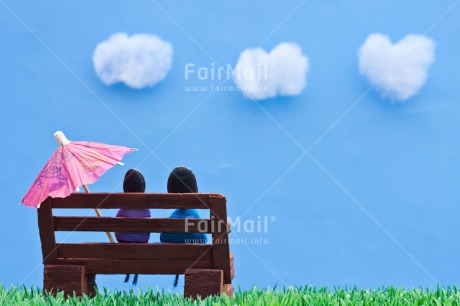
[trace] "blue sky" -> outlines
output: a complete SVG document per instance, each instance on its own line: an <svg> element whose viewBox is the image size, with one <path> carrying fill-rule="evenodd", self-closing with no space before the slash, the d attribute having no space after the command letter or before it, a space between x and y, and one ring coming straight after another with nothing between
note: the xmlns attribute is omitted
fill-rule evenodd
<svg viewBox="0 0 460 306"><path fill-rule="evenodd" d="M52 133L62 129L71 140L91 140L140 148L138 152L128 155L124 161L126 166L112 169L90 188L94 191L121 191L120 183L126 170L134 166L145 174L148 192L165 192L168 174L173 167L186 164L196 172L200 191L218 192L227 195L230 216L256 220L258 216L274 216L267 234L238 233L239 237L268 239L268 243L261 245L231 245L236 267L235 284L245 288L252 286L296 285L377 287L383 285L414 287L458 284L460 265L458 250L460 179L460 89L458 85L460 61L460 9L454 1L346 1L200 1L149 1L73 2L49 1L41 2L0 0L0 7L0 100L2 104L0 115L3 142L1 155L3 174L0 178L3 194L0 238L4 247L0 255L0 279L6 286L15 283L42 285L41 251L35 209L17 206L36 175L56 148ZM296 42L310 59L307 88L299 96L276 98L255 103L238 92L185 92L185 85L216 85L216 80L184 80L184 68L187 63L208 67L214 62L235 65L242 50L260 46L268 50L282 42ZM374 91L358 69L358 49L371 33L384 33L397 42L409 33L425 34L436 42L436 56L425 85L418 94L403 104L391 104ZM155 34L172 44L174 51L172 67L165 79L152 89L135 90L122 85L106 86L97 77L92 66L92 54L97 44L117 32ZM170 289L171 276L141 276L139 286ZM99 287L126 289L122 276L98 276ZM103 241L104 236L95 234L89 238ZM68 241L79 241L85 238L74 235Z"/></svg>

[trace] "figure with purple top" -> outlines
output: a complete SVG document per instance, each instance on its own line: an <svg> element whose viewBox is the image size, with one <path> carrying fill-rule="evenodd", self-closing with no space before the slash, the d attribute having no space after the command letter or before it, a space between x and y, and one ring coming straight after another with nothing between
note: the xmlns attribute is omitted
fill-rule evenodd
<svg viewBox="0 0 460 306"><path fill-rule="evenodd" d="M145 192L146 185L144 177L141 172L135 169L129 169L125 175L124 179L123 188L124 192L134 192L141 193ZM150 233L138 233L116 232L115 235L118 242L123 243L147 243L150 237ZM116 217L135 218L149 218L151 215L149 209L125 209L121 208L117 213ZM138 275L139 274L135 274L133 282L133 285L137 285ZM128 282L130 275L126 274L125 282Z"/></svg>

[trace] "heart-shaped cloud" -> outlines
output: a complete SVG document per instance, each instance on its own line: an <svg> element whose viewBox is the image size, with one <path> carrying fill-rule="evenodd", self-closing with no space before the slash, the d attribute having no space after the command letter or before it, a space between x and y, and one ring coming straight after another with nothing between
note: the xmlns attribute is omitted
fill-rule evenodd
<svg viewBox="0 0 460 306"><path fill-rule="evenodd" d="M309 62L307 56L303 55L300 47L293 43L281 43L268 53L261 48L251 49L246 49L241 53L233 74L234 80L244 95L250 98L259 100L271 98L281 95L291 96L300 94L306 86L306 77L309 67Z"/></svg>
<svg viewBox="0 0 460 306"><path fill-rule="evenodd" d="M402 102L408 99L417 93L426 82L428 69L434 60L435 54L435 44L433 40L423 35L416 35L410 34L394 45L387 36L380 34L371 34L359 50L359 67L362 74L368 77L369 81L377 87L381 91L383 96L390 98L392 100Z"/></svg>

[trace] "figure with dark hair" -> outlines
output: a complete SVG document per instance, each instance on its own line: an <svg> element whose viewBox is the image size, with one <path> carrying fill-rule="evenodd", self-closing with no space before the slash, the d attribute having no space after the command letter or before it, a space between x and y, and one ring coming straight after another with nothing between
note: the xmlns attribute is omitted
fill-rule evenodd
<svg viewBox="0 0 460 306"><path fill-rule="evenodd" d="M196 178L193 172L188 167L176 167L169 176L167 186L168 193L198 193L198 188ZM161 233L160 240L163 243L207 243L207 238L204 233L189 233L181 232L179 233ZM177 209L171 214L170 218L199 218L198 212L194 209ZM179 274L175 276L174 286L177 286Z"/></svg>
<svg viewBox="0 0 460 306"><path fill-rule="evenodd" d="M129 169L125 175L123 184L123 188L124 192L134 192L141 193L145 192L146 185L144 177L141 172L135 169ZM150 233L138 233L116 232L115 235L118 242L123 243L147 243L150 237ZM121 208L117 213L116 217L134 218L147 218L151 217L149 209L125 209ZM138 280L138 274L135 274L133 281L133 285L136 285ZM126 274L125 282L128 282L130 275Z"/></svg>

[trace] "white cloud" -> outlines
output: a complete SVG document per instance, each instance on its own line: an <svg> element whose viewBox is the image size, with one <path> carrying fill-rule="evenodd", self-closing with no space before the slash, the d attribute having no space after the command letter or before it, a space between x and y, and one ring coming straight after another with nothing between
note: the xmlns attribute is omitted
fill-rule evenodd
<svg viewBox="0 0 460 306"><path fill-rule="evenodd" d="M435 57L435 44L433 40L423 35L408 35L394 45L387 36L380 34L371 34L359 50L359 63L360 71L363 75L367 76L370 82L375 85L381 92L383 96L398 101L403 102L419 92L419 91L426 82L428 69L433 62Z"/></svg>
<svg viewBox="0 0 460 306"><path fill-rule="evenodd" d="M153 86L165 78L171 67L173 49L171 44L154 35L142 34L137 34L130 37L125 33L118 33L113 35L108 39L98 44L93 55L93 63L96 74L104 84L109 85L121 82L133 88L139 89L147 87Z"/></svg>
<svg viewBox="0 0 460 306"><path fill-rule="evenodd" d="M288 96L292 96L300 94L306 86L306 78L309 68L309 62L308 57L303 54L301 48L297 45L293 43L281 43L268 53L261 48L251 49L246 49L241 53L233 74L234 80L245 96L258 100L273 98L279 95Z"/></svg>

